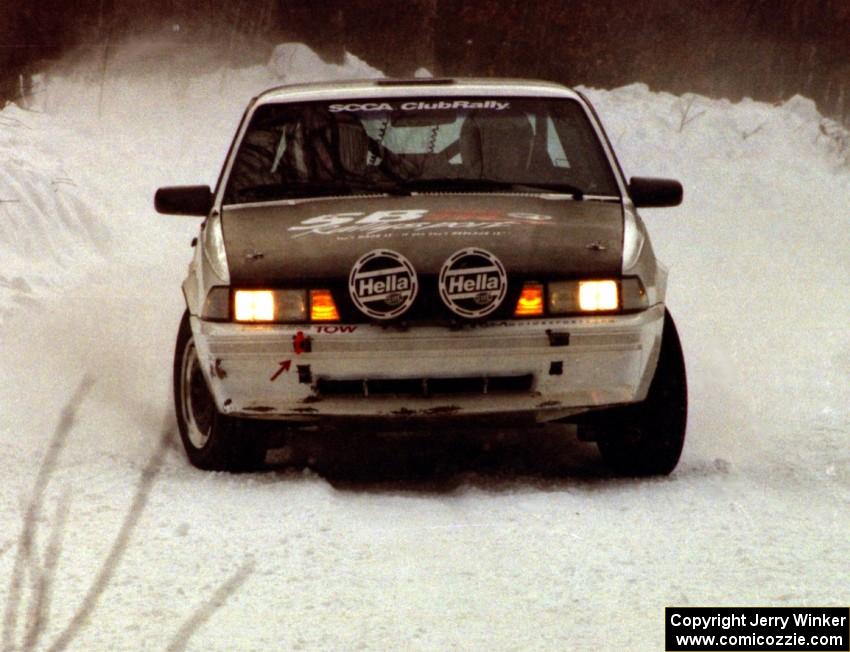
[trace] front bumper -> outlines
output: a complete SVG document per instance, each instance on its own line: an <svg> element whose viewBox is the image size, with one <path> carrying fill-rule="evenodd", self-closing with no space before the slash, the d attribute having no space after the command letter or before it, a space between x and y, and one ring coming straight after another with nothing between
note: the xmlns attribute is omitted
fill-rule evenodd
<svg viewBox="0 0 850 652"><path fill-rule="evenodd" d="M372 325L253 325L207 322L192 316L191 323L200 360L219 411L235 416L307 422L337 418L404 419L481 417L508 415L543 421L558 419L598 407L642 400L646 395L657 362L665 308L660 304L639 313L625 315L493 322L454 330L436 326L411 326L408 330Z"/></svg>

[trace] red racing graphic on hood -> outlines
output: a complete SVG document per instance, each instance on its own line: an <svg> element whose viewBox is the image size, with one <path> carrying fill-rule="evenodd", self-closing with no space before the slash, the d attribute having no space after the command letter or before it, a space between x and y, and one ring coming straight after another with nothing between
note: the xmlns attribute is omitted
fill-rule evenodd
<svg viewBox="0 0 850 652"><path fill-rule="evenodd" d="M526 224L539 225L551 224L553 218L548 215L519 212L507 212L494 209L489 210L475 209L447 209L432 211L425 209L409 209L405 210L386 210L369 213L352 212L324 214L308 218L295 225L288 228L294 239L310 235L332 235L373 234L391 231L415 233L431 232L435 230L476 229L491 230L495 228Z"/></svg>

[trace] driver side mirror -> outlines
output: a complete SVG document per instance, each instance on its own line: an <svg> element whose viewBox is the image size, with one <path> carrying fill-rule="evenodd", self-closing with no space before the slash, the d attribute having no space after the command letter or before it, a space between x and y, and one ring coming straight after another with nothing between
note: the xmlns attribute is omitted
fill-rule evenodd
<svg viewBox="0 0 850 652"><path fill-rule="evenodd" d="M214 197L209 186L173 186L160 188L156 191L154 200L155 210L160 213L166 214L198 216L207 217L213 205Z"/></svg>
<svg viewBox="0 0 850 652"><path fill-rule="evenodd" d="M632 177L627 187L635 207L671 207L681 204L683 197L683 189L681 183L672 179L637 177Z"/></svg>

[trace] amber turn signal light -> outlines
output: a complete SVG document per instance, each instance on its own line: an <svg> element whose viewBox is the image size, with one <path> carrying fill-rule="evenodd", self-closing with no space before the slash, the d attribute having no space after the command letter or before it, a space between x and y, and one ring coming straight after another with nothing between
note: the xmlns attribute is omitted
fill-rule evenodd
<svg viewBox="0 0 850 652"><path fill-rule="evenodd" d="M525 283L522 290L515 309L514 316L519 317L535 317L544 315L544 288L542 284L534 282L532 283Z"/></svg>
<svg viewBox="0 0 850 652"><path fill-rule="evenodd" d="M326 289L314 289L310 291L310 320L314 322L320 322L339 321L340 317L334 302L333 297L330 291Z"/></svg>

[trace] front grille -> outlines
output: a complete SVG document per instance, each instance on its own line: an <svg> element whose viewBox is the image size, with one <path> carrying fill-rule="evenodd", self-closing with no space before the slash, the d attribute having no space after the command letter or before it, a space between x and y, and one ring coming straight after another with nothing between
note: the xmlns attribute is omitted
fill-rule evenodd
<svg viewBox="0 0 850 652"><path fill-rule="evenodd" d="M317 395L325 397L368 397L372 396L425 397L519 393L531 391L533 382L533 374L487 377L477 376L469 377L435 378L380 379L336 380L322 378L318 379L316 387Z"/></svg>

